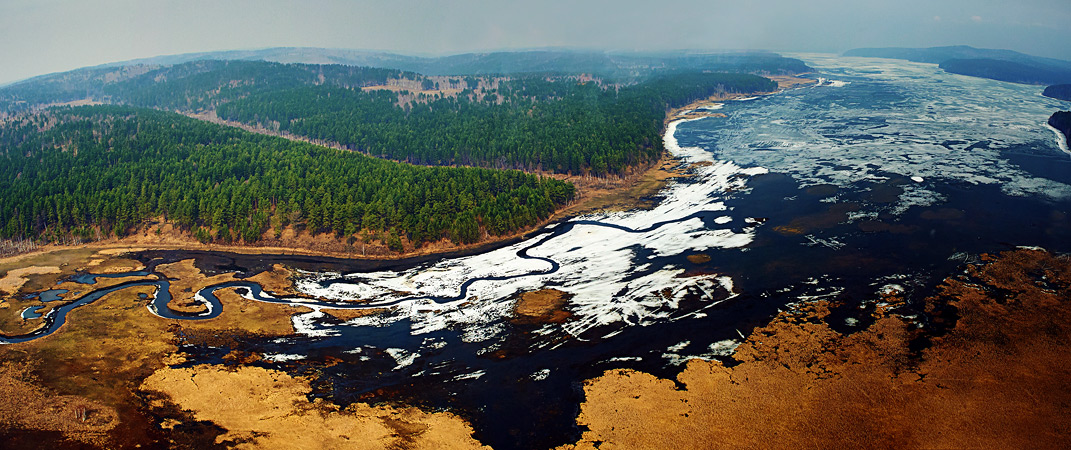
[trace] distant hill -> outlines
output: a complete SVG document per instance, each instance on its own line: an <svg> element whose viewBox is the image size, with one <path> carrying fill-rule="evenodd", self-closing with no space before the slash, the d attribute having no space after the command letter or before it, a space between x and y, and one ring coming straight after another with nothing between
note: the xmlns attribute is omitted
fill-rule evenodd
<svg viewBox="0 0 1071 450"><path fill-rule="evenodd" d="M129 97L129 88L148 87L160 79L174 79L177 74L196 75L191 80L202 83L204 77L229 76L233 80L252 80L241 71L255 66L235 64L230 72L213 71L227 62L244 63L262 62L306 65L305 69L280 67L267 79L255 83L262 87L280 83L295 84L318 84L318 77L328 75L328 83L349 87L363 85L343 79L331 81L331 75L353 72L372 73L368 68L382 71L377 78L385 76L421 80L428 76L445 76L543 74L550 75L591 74L610 84L634 84L662 74L689 72L724 72L769 75L806 73L813 70L800 60L766 52L699 53L691 52L621 53L563 50L473 53L431 58L354 50L306 48L274 48L261 50L228 51L162 56L108 64L41 76L0 87L0 113L19 111L37 105L74 101L91 98L107 102L107 97ZM174 96L159 85L156 92L145 92L155 96ZM153 101L153 107L165 106Z"/></svg>
<svg viewBox="0 0 1071 450"><path fill-rule="evenodd" d="M1071 69L1064 69L1052 66L1040 66L1010 61L989 59L951 59L940 63L939 67L947 72L1016 83L1027 84L1051 84L1071 82Z"/></svg>
<svg viewBox="0 0 1071 450"><path fill-rule="evenodd" d="M1010 50L996 49L982 49L965 46L948 46L927 48L863 48L850 50L844 53L845 56L874 57L886 58L938 64L947 72L1011 82L1027 84L1048 84L1071 83L1071 62L1050 58L1038 57Z"/></svg>
<svg viewBox="0 0 1071 450"><path fill-rule="evenodd" d="M1043 95L1048 97L1067 101L1071 101L1071 84L1060 84L1058 85L1053 85L1049 86L1043 91Z"/></svg>
<svg viewBox="0 0 1071 450"><path fill-rule="evenodd" d="M334 64L385 68L416 72L426 75L477 75L543 72L564 73L586 73L615 78L641 77L652 71L667 70L697 70L777 74L796 74L813 70L800 60L768 52L658 52L654 53L585 51L581 50L539 50L459 54L439 57L420 57L381 52L342 49L288 48L263 49L183 54L140 59L109 64L103 67L142 65L171 65L200 60L258 60L283 63Z"/></svg>

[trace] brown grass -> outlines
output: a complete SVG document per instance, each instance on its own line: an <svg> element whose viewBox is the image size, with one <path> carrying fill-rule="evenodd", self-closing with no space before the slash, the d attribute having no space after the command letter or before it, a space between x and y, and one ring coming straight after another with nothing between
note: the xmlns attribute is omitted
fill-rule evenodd
<svg viewBox="0 0 1071 450"><path fill-rule="evenodd" d="M4 295L9 296L17 293L28 280L31 275L60 273L60 268L55 266L31 266L8 270L6 274L0 281L0 295Z"/></svg>
<svg viewBox="0 0 1071 450"><path fill-rule="evenodd" d="M259 273L251 277L246 278L247 281L255 282L261 286L264 291L283 296L294 296L299 295L293 284L293 274L291 270L280 264L274 264L270 270Z"/></svg>
<svg viewBox="0 0 1071 450"><path fill-rule="evenodd" d="M711 257L707 254L703 253L699 253L695 254L687 255L686 258L688 261L694 264L703 264L711 261Z"/></svg>
<svg viewBox="0 0 1071 450"><path fill-rule="evenodd" d="M766 77L778 83L778 88L782 90L793 88L805 85L815 84L818 80L812 79L802 78L798 76L788 75L767 75Z"/></svg>
<svg viewBox="0 0 1071 450"><path fill-rule="evenodd" d="M863 331L848 335L838 334L822 322L830 310L823 301L780 315L766 327L756 329L733 355L741 363L729 368L716 361L692 360L674 382L631 370L614 370L588 382L578 424L587 427L580 442L566 448L690 448L1068 448L1071 438L1071 261L1040 252L1020 251L1005 253L992 264L971 268L968 277L949 279L929 301L936 311L941 304L957 308L961 316L947 335L934 335L932 346L915 355L907 344L920 334L899 317L879 310L876 322Z"/></svg>
<svg viewBox="0 0 1071 450"><path fill-rule="evenodd" d="M802 235L811 233L817 230L825 229L834 227L848 220L848 213L859 210L861 206L857 203L848 202L844 203L836 203L828 207L824 212L794 217L790 223L773 227L772 229L777 232L784 235Z"/></svg>
<svg viewBox="0 0 1071 450"><path fill-rule="evenodd" d="M91 442L98 441L102 434L114 428L119 420L116 410L97 401L74 395L58 395L45 389L38 385L31 371L25 366L10 362L0 362L0 424L27 429L60 432L68 436Z"/></svg>
<svg viewBox="0 0 1071 450"><path fill-rule="evenodd" d="M519 323L561 323L572 317L571 313L562 309L571 295L556 289L542 289L537 291L521 293L514 307L514 316L513 321Z"/></svg>
<svg viewBox="0 0 1071 450"><path fill-rule="evenodd" d="M173 263L156 266L156 271L170 279L170 292L172 299L168 306L174 310L186 313L199 313L207 311L207 307L195 299L196 292L210 285L236 280L233 273L226 273L213 276L206 276L195 266L193 258Z"/></svg>
<svg viewBox="0 0 1071 450"><path fill-rule="evenodd" d="M112 274L142 270L146 267L142 263L136 260L123 258L111 257L94 259L88 262L85 267L77 269L81 271L91 272L95 274Z"/></svg>
<svg viewBox="0 0 1071 450"><path fill-rule="evenodd" d="M368 309L322 309L323 313L327 314L340 320L346 321L361 317L382 313L386 311L386 309L374 308Z"/></svg>
<svg viewBox="0 0 1071 450"><path fill-rule="evenodd" d="M140 408L139 388L141 380L163 367L166 361L181 362L170 355L177 351L175 333L202 336L231 336L254 333L265 336L288 335L293 333L289 316L309 309L245 300L232 291L217 291L224 306L223 314L214 319L201 321L170 321L153 316L146 308L147 301L138 297L138 293L153 294L153 286L141 286L122 290L105 296L94 303L71 311L64 326L54 334L23 344L0 346L0 364L34 367L35 378L28 379L31 386L0 380L0 402L7 398L11 409L45 425L35 425L25 421L0 420L14 429L58 429L31 411L44 401L57 406L49 410L61 417L67 415L69 407L77 407L84 400L92 411L99 411L98 418L104 418L106 410L116 414L109 431L101 425L99 432L77 434L72 431L71 437L85 440L87 436L103 447L119 447L123 443L143 443L151 430L144 412ZM165 269L171 276L183 276L189 280L176 282L193 286L207 283L208 278L184 261ZM87 253L87 257L96 257L97 253Z"/></svg>
<svg viewBox="0 0 1071 450"><path fill-rule="evenodd" d="M293 378L284 373L257 367L240 367L233 371L210 366L200 366L192 368L159 370L143 382L142 389L162 392L181 407L192 411L196 419L210 421L228 430L216 442L227 440L242 442L234 448L281 449L311 449L334 448L371 449L396 448L423 449L440 449L483 448L471 436L472 430L463 420L449 413L428 413L412 408L398 408L355 403L344 409L321 401L308 402L307 395L311 390L307 382Z"/></svg>

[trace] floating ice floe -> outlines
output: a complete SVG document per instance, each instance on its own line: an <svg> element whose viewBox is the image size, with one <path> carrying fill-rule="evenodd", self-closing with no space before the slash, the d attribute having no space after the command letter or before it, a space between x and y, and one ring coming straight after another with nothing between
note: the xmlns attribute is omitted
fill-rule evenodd
<svg viewBox="0 0 1071 450"><path fill-rule="evenodd" d="M543 369L538 371L531 374L530 379L534 381L542 381L549 377L550 373L550 369Z"/></svg>
<svg viewBox="0 0 1071 450"><path fill-rule="evenodd" d="M719 357L726 357L732 355L741 342L734 339L727 339L712 343L708 347L706 352L692 355L679 353L687 344L675 346L670 347L667 352L662 354L662 358L670 365L677 366L694 359L705 360L709 361Z"/></svg>
<svg viewBox="0 0 1071 450"><path fill-rule="evenodd" d="M719 157L743 165L767 167L771 172L787 174L804 186L829 183L845 188L859 182L882 182L891 174L913 179L917 191L891 206L878 204L862 205L873 211L901 214L923 198L944 201L933 194L923 195L920 190L935 192L937 184L924 181L995 185L1008 195L1046 197L1061 200L1071 199L1071 186L1030 174L1008 160L1002 152L1022 145L1066 153L1066 142L1058 135L1055 142L1044 124L1052 110L1051 100L1037 96L1036 87L951 75L932 65L873 59L843 58L820 55L797 55L811 66L850 81L854 90L807 89L776 96L735 109L729 119L697 127ZM821 85L834 86L834 81L820 79Z"/></svg>
<svg viewBox="0 0 1071 450"><path fill-rule="evenodd" d="M294 354L275 353L271 354L267 354L263 355L263 359L269 361L278 363L279 362L284 362L302 360L306 359L306 355Z"/></svg>
<svg viewBox="0 0 1071 450"><path fill-rule="evenodd" d="M394 359L397 364L392 370L396 370L411 365L417 358L421 356L419 353L412 352L399 348L388 348L383 350Z"/></svg>

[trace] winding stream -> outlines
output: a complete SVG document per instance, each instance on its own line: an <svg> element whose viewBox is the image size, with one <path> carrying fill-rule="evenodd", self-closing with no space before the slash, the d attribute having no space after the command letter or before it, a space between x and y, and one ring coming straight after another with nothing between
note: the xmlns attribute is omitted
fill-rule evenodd
<svg viewBox="0 0 1071 450"><path fill-rule="evenodd" d="M547 262L548 269L508 275L489 275L468 279L459 286L459 294L452 296L414 296L358 303L339 301L323 301L299 297L289 298L277 297L268 293L257 283L246 281L231 281L207 286L196 293L195 298L205 305L206 311L202 313L186 313L169 308L171 299L168 280L141 280L128 282L89 292L68 303L52 309L43 318L44 326L28 334L17 336L0 336L0 344L12 344L25 342L52 334L65 324L67 314L73 309L90 304L109 294L125 289L141 286L156 286L156 292L146 306L153 314L164 319L181 320L205 320L217 317L223 312L224 306L215 294L220 289L234 289L245 298L261 302L309 307L315 310L326 309L377 309L386 308L409 302L425 300L438 304L453 302L466 299L471 285L478 282L499 282L537 275L548 275L557 272L561 266L555 260L545 257L529 255L529 251L552 239L570 232L577 225L609 228L627 233L648 233L666 225L701 217L698 213L680 219L663 221L638 230L614 223L605 223L593 220L574 220L548 226L548 231L542 232L514 253L518 259ZM97 274L85 273L72 276L69 280L88 285L96 284L96 278L119 278L149 275L153 273L143 270L109 274ZM42 291L39 295L41 302L62 301L59 295L67 292L62 289ZM47 305L28 307L22 314L23 319L34 319L42 316L35 311ZM343 280L319 282L326 288Z"/></svg>

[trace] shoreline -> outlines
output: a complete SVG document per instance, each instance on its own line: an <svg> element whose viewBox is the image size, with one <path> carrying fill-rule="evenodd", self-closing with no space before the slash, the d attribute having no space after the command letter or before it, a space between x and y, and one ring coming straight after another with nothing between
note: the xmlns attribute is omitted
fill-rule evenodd
<svg viewBox="0 0 1071 450"><path fill-rule="evenodd" d="M1045 122L1045 126L1053 132L1056 136L1056 140L1058 148L1063 152L1071 156L1071 149L1069 149L1069 144L1067 136L1061 131L1049 124Z"/></svg>
<svg viewBox="0 0 1071 450"><path fill-rule="evenodd" d="M718 94L702 99L694 101L684 106L667 110L663 125L663 135L670 123L680 120L692 120L710 117L723 118L728 116L717 111L723 102L766 96L775 94L789 90L817 84L817 80L800 77L811 73L804 74L769 76L765 77L778 83L778 91L743 94L738 93Z"/></svg>

